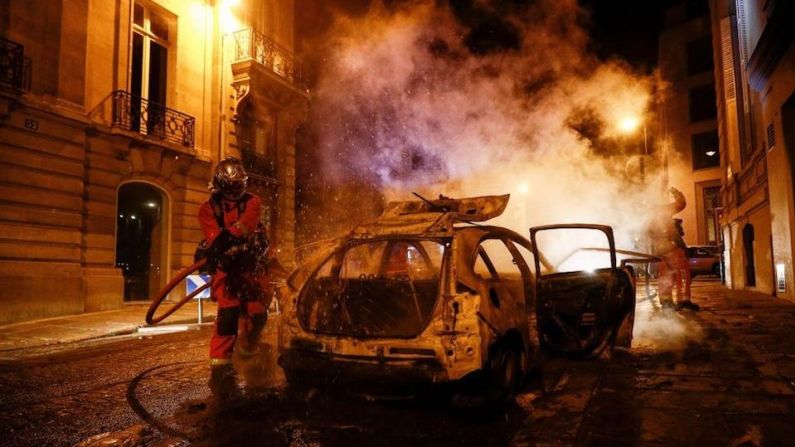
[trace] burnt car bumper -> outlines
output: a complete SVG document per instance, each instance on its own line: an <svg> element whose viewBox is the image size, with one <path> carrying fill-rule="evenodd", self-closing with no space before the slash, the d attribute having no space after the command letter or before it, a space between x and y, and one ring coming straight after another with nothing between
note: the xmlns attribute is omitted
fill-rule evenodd
<svg viewBox="0 0 795 447"><path fill-rule="evenodd" d="M345 385L354 390L373 391L411 392L429 385L447 382L449 377L445 368L435 359L376 358L338 355L325 352L320 352L290 348L279 357L279 363L291 384L310 385Z"/></svg>

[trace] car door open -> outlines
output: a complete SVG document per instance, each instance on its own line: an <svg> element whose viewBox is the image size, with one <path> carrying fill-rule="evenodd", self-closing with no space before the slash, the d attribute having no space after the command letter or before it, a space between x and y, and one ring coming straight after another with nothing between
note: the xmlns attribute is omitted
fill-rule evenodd
<svg viewBox="0 0 795 447"><path fill-rule="evenodd" d="M629 347L635 308L635 294L630 268L617 266L615 243L611 226L580 224L561 224L535 227L530 229L530 233L537 277L536 289L539 336L543 347L549 351L573 354L589 357L599 355L606 348L616 346ZM597 237L609 247L600 256L610 255L599 264L594 258L586 259L573 269L570 260L586 246L592 245ZM542 252L550 259L550 253L558 253L553 271L542 271L539 259ZM571 238L571 233L577 233L578 237ZM541 239L539 233L545 233Z"/></svg>

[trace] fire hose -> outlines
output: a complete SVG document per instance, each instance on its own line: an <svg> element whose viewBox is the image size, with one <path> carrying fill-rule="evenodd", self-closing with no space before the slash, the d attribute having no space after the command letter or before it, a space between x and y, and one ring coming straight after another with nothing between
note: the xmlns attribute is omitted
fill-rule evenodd
<svg viewBox="0 0 795 447"><path fill-rule="evenodd" d="M177 302L160 316L155 317L155 312L171 291L189 275L203 267L207 263L207 259L201 259L192 265L182 270L153 298L146 315L146 323L150 325L154 325L158 324L173 313L205 290L210 287L212 282L210 281L199 287L194 291Z"/></svg>

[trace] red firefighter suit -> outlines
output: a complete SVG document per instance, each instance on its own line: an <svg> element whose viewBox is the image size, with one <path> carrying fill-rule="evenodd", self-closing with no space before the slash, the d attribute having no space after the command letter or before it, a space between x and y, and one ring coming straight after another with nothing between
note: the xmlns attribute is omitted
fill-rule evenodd
<svg viewBox="0 0 795 447"><path fill-rule="evenodd" d="M673 306L673 290L675 283L678 293L677 300L689 300L689 290L683 290L687 282L686 277L690 272L682 272L688 268L685 252L682 247L684 244L671 216L685 209L686 202L682 193L674 188L670 188L675 202L659 207L654 213L649 229L649 233L655 255L661 257L662 261L659 265L658 279L659 295L660 302L663 307Z"/></svg>
<svg viewBox="0 0 795 447"><path fill-rule="evenodd" d="M257 253L247 253L244 257L236 256L242 252L255 252L257 233L262 231L259 221L262 204L260 199L248 192L236 200L228 199L216 193L200 207L199 220L210 254L207 258L216 264L211 290L212 298L217 300L218 308L214 331L210 344L210 356L212 365L230 364L238 333L238 324L243 324L240 331L244 342L241 350L250 349L256 345L267 318L266 310L272 295L266 272L258 268L260 264Z"/></svg>

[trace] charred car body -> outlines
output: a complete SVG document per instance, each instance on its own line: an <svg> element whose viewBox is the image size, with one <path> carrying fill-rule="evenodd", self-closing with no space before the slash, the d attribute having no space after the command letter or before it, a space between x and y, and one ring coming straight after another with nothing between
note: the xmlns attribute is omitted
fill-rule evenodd
<svg viewBox="0 0 795 447"><path fill-rule="evenodd" d="M631 270L617 266L610 227L580 225L576 228L602 232L611 245L611 267L593 271L557 272L528 239L506 228L474 224L501 215L507 204L508 196L490 196L457 200L447 199L391 203L380 218L358 227L345 237L318 247L291 276L279 333L280 364L291 384L326 382L399 386L449 382L477 375L504 392L514 391L538 361L543 350L591 357L615 346L630 346L635 299ZM572 227L568 225L532 228L531 239L539 232Z"/></svg>

